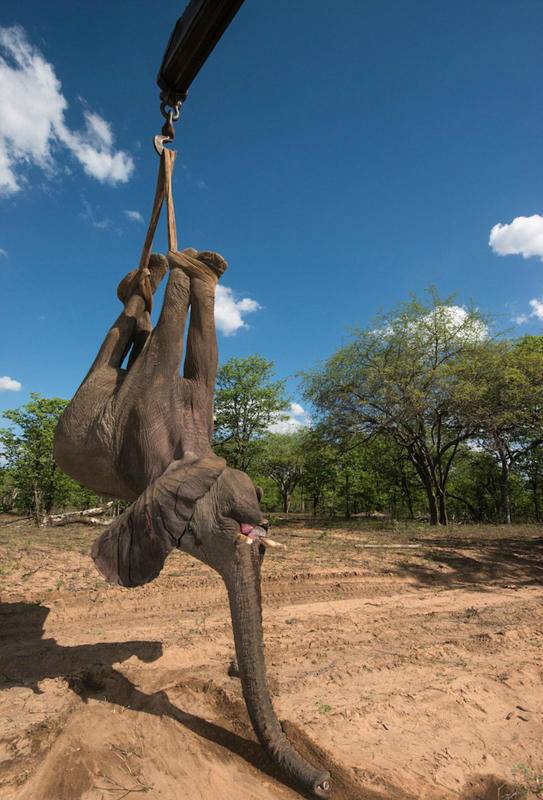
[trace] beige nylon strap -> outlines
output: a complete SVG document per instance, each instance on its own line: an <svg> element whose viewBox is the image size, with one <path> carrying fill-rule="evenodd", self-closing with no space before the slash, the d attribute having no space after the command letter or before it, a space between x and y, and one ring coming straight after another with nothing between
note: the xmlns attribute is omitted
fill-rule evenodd
<svg viewBox="0 0 543 800"><path fill-rule="evenodd" d="M176 154L176 152L165 148L163 152L165 159L165 188L167 215L167 220L168 240L169 250L177 251L177 236L175 215L173 199L172 184L172 178L173 170Z"/></svg>
<svg viewBox="0 0 543 800"><path fill-rule="evenodd" d="M177 237L172 188L172 178L173 168L177 152L164 148L161 156L153 205L149 224L139 263L141 287L148 312L152 307L152 292L149 279L148 265L154 236L160 215L164 199L166 197L168 244L169 250L177 251Z"/></svg>

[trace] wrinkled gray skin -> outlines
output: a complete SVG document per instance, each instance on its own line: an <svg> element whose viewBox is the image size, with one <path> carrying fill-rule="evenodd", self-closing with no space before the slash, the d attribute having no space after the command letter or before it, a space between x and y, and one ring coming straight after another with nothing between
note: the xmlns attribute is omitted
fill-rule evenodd
<svg viewBox="0 0 543 800"><path fill-rule="evenodd" d="M276 717L267 688L261 613L260 574L262 544L245 542L240 535L240 524L252 525L262 534L265 523L253 484L246 474L229 468L211 450L210 442L213 428L213 394L217 365L214 305L216 281L227 265L218 254L188 250L150 257L147 290L135 270L122 281L117 292L125 308L108 333L92 367L59 422L55 437L55 460L64 471L98 493L136 502L95 541L92 554L99 570L111 581L127 586L139 585L157 576L169 551L176 546L215 569L224 578L229 598L237 658L244 697L255 732L267 752L283 771L316 797L329 797L329 775L306 762L289 744ZM156 289L168 268L170 273L160 317L154 330L143 297ZM190 320L182 378L180 374L185 323L190 306ZM128 355L127 370L120 366Z"/></svg>

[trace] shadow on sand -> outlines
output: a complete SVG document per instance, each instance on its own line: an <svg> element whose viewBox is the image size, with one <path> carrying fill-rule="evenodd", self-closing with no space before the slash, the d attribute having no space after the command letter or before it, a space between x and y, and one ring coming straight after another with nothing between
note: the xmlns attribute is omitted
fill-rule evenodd
<svg viewBox="0 0 543 800"><path fill-rule="evenodd" d="M395 571L403 576L414 578L421 584L427 586L438 586L451 589L458 588L468 588L475 591L488 591L495 587L518 588L529 586L540 586L543 582L543 537L531 538L497 538L493 539L437 538L431 539L424 539L414 558L401 560L396 567Z"/></svg>
<svg viewBox="0 0 543 800"><path fill-rule="evenodd" d="M147 694L141 691L124 675L112 666L135 656L145 662L155 661L162 655L162 644L158 641L134 641L63 646L51 638L43 638L44 626L49 610L46 606L22 602L0 603L0 691L22 685L40 694L39 683L46 678L64 678L72 690L85 702L91 698L116 704L139 712L169 717L200 737L233 753L261 772L296 791L300 797L308 797L276 768L256 741L239 735L214 723L192 714L171 703L165 691ZM382 800L382 794L360 788L342 767L331 760L327 754L311 742L295 724L285 722L285 730L293 743L305 757L331 772L334 783L334 800ZM409 800L407 795L391 787L390 800ZM242 727L250 731L248 723L240 714Z"/></svg>

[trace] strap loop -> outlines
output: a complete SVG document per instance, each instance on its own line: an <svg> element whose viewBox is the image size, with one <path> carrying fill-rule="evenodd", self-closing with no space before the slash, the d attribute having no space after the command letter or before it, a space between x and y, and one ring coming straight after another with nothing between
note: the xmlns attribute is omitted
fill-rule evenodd
<svg viewBox="0 0 543 800"><path fill-rule="evenodd" d="M172 174L176 155L175 151L164 148L160 158L160 162L154 199L150 220L139 263L140 282L147 309L150 313L152 306L152 293L148 267L153 240L163 203L166 198L168 244L169 250L177 251L177 236L172 187Z"/></svg>

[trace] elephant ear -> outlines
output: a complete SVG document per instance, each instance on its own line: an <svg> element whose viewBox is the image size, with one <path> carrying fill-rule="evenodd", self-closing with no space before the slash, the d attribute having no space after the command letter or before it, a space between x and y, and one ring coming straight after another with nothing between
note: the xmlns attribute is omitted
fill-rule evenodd
<svg viewBox="0 0 543 800"><path fill-rule="evenodd" d="M162 570L167 555L178 546L194 511L195 502L205 495L226 467L226 461L212 454L193 462L174 461L104 533L94 541L91 551L91 555L99 572L110 582L126 587L138 586L153 580Z"/></svg>

